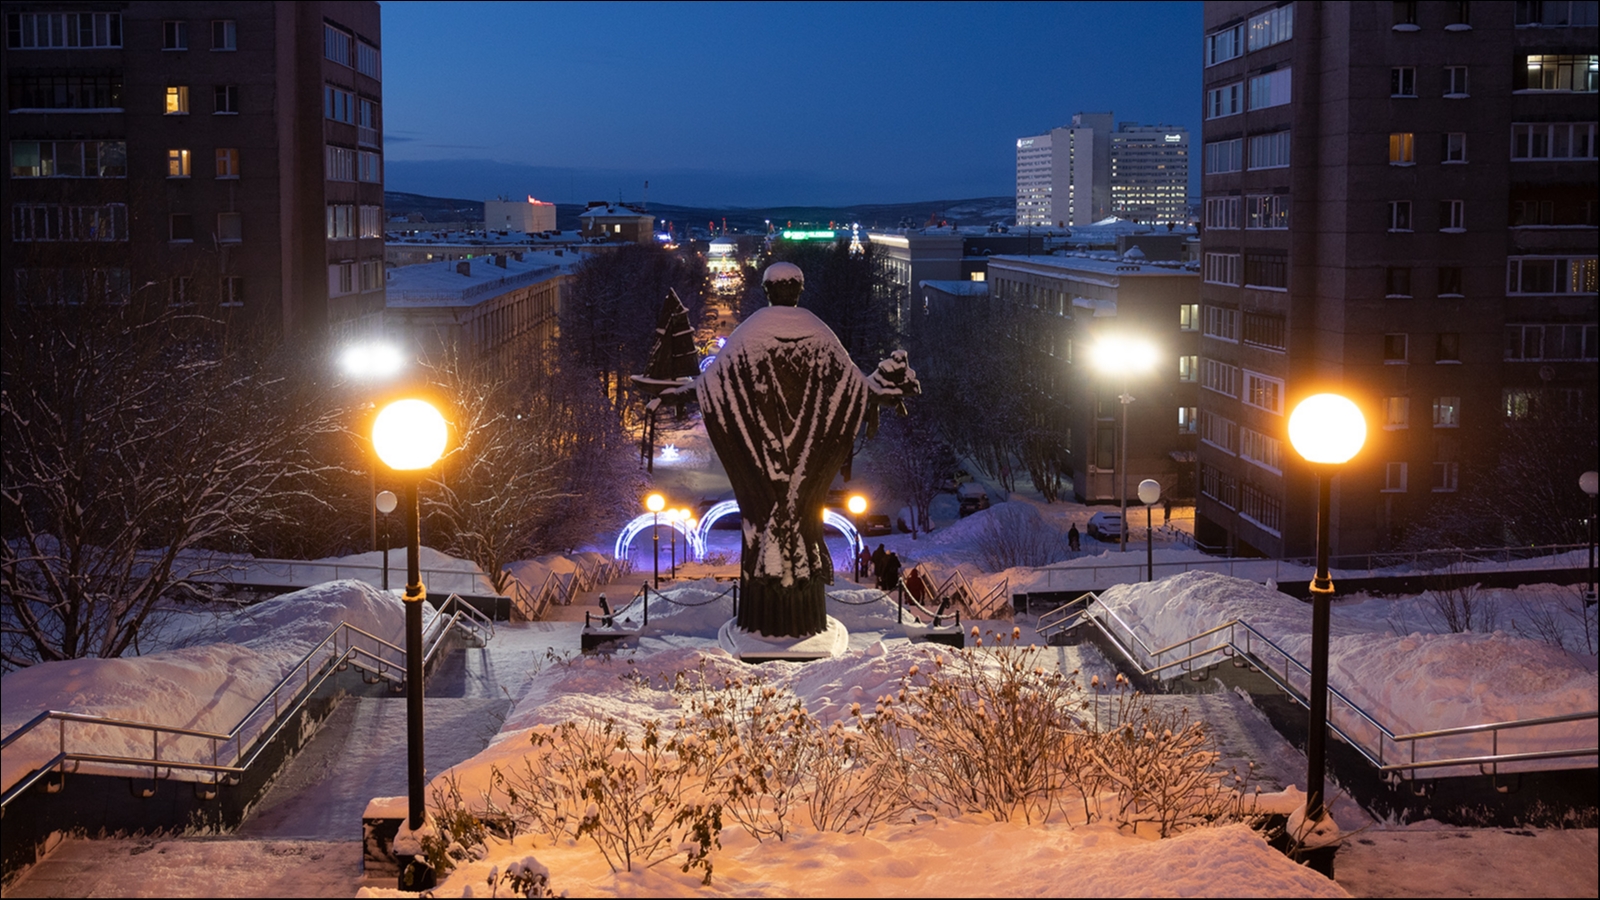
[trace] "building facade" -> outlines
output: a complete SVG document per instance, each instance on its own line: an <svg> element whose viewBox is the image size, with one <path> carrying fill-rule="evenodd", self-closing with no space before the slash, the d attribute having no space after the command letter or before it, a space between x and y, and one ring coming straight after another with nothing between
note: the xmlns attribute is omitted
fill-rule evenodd
<svg viewBox="0 0 1600 900"><path fill-rule="evenodd" d="M485 229L492 231L518 231L526 233L555 232L556 228L556 207L554 203L537 200L530 195L525 202L501 199L485 201Z"/></svg>
<svg viewBox="0 0 1600 900"><path fill-rule="evenodd" d="M1187 222L1188 130L1174 126L1119 123L1113 131L1113 114L1108 113L1075 113L1070 124L1036 135L1017 139L1017 226L1066 228L1091 225L1114 215L1154 224Z"/></svg>
<svg viewBox="0 0 1600 900"><path fill-rule="evenodd" d="M264 324L293 337L311 339L377 327L384 304L381 38L379 4L355 0L302 3L241 2L5 3L8 176L3 185L5 263L0 268L8 303L155 300Z"/></svg>
<svg viewBox="0 0 1600 900"><path fill-rule="evenodd" d="M1189 134L1186 128L1167 125L1140 125L1124 121L1110 136L1110 172L1111 210L1113 215L1146 224L1182 224L1188 222Z"/></svg>
<svg viewBox="0 0 1600 900"><path fill-rule="evenodd" d="M1204 13L1203 208L1197 538L1242 553L1306 557L1314 548L1315 476L1287 444L1286 417L1297 401L1332 388L1356 400L1368 418L1367 446L1335 479L1333 553L1360 553L1393 546L1441 500L1468 488L1472 473L1494 472L1503 435L1536 404L1557 404L1592 420L1596 403L1596 24L1594 3L1301 3L1207 2ZM1484 523L1484 540L1495 541L1494 524Z"/></svg>
<svg viewBox="0 0 1600 900"><path fill-rule="evenodd" d="M582 236L587 239L616 243L630 242L640 244L655 244L654 216L625 205L596 201L590 203L583 213L579 215Z"/></svg>

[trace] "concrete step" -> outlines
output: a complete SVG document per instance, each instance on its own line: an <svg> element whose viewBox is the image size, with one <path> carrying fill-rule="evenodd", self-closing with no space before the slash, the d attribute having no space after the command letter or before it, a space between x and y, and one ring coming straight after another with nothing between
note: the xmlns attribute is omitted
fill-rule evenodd
<svg viewBox="0 0 1600 900"><path fill-rule="evenodd" d="M360 840L248 840L190 837L138 837L94 840L78 838L65 840L46 858L5 889L5 897L71 898L108 896L147 897L350 897L363 887ZM392 882L376 883L372 886L393 887Z"/></svg>

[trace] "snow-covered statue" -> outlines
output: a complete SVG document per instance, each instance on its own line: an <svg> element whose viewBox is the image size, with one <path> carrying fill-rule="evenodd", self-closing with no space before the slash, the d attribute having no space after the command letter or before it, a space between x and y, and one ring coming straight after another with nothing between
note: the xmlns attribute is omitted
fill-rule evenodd
<svg viewBox="0 0 1600 900"><path fill-rule="evenodd" d="M789 263L775 263L764 272L763 284L769 303L738 326L698 381L697 394L708 436L728 474L743 521L739 628L771 637L804 637L826 631L825 589L833 580L833 564L823 539L823 508L832 480L848 460L864 418L870 434L876 431L878 405L895 405L904 413L903 397L921 392L903 351L896 351L869 376L862 376L833 332L814 314L797 306L804 285L801 269Z"/></svg>

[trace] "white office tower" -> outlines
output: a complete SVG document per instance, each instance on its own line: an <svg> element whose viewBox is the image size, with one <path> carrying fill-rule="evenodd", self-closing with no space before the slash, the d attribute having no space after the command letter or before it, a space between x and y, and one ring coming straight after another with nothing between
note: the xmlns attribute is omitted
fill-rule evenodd
<svg viewBox="0 0 1600 900"><path fill-rule="evenodd" d="M1073 116L1072 124L1053 129L1043 134L1017 139L1017 225L1058 228L1091 224L1109 215L1111 210L1110 165L1111 113L1080 113Z"/></svg>
<svg viewBox="0 0 1600 900"><path fill-rule="evenodd" d="M1110 137L1110 181L1112 214L1146 224L1186 223L1187 218L1188 151L1189 135L1185 128L1167 125L1144 125L1124 121Z"/></svg>
<svg viewBox="0 0 1600 900"><path fill-rule="evenodd" d="M1039 135L1019 138L1016 142L1016 225L1021 226L1043 226L1051 222L1052 207L1051 132Z"/></svg>

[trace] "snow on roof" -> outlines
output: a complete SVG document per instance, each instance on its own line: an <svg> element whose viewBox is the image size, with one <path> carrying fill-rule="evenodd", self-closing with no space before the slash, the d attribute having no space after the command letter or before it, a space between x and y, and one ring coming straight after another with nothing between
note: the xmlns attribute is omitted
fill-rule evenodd
<svg viewBox="0 0 1600 900"><path fill-rule="evenodd" d="M919 286L936 290L955 296L971 297L988 296L988 283L968 280L921 280Z"/></svg>
<svg viewBox="0 0 1600 900"><path fill-rule="evenodd" d="M495 264L496 255L484 255L472 259L420 264L389 269L386 305L393 307L455 305L475 305L492 295L495 287L510 289L531 284L566 273L576 266L583 258L575 254L557 255L553 252L528 251L522 254L521 261L505 253L505 267ZM470 274L461 274L462 266Z"/></svg>
<svg viewBox="0 0 1600 900"><path fill-rule="evenodd" d="M416 245L501 246L514 247L556 243L575 243L584 240L579 231L529 232L510 230L503 233L497 230L449 230L435 229L422 231L413 234L393 233L386 236L386 245Z"/></svg>
<svg viewBox="0 0 1600 900"><path fill-rule="evenodd" d="M578 217L587 219L600 218L627 218L632 219L655 218L652 214L646 213L621 204L607 204L603 206L595 206L587 209Z"/></svg>
<svg viewBox="0 0 1600 900"><path fill-rule="evenodd" d="M1147 260L1135 261L1124 261L1113 254L1109 257L1073 254L1044 256L998 255L990 256L990 265L1012 263L1060 269L1064 271L1106 276L1121 277L1133 276L1198 277L1198 269L1179 263L1154 262Z"/></svg>

